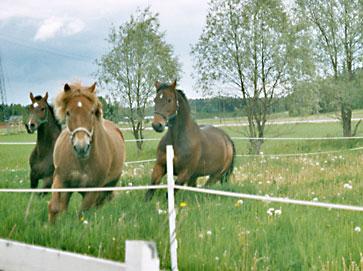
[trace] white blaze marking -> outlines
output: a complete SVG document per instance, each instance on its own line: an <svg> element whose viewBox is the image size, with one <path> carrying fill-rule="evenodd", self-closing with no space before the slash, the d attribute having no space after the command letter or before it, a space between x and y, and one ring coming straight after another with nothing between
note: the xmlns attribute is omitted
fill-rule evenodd
<svg viewBox="0 0 363 271"><path fill-rule="evenodd" d="M37 108L39 105L36 101L33 105L34 108Z"/></svg>
<svg viewBox="0 0 363 271"><path fill-rule="evenodd" d="M82 103L79 101L78 101L77 105L80 109L82 107Z"/></svg>

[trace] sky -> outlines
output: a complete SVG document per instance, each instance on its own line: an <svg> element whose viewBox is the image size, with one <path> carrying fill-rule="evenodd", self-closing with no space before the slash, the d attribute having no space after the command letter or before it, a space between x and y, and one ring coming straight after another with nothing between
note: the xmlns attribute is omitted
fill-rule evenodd
<svg viewBox="0 0 363 271"><path fill-rule="evenodd" d="M193 63L190 53L191 45L197 42L205 23L208 5L206 0L175 0L171 1L163 0L65 0L60 1L38 0L0 0L0 55L4 72L8 103L30 104L29 91L37 95L41 95L48 91L51 100L65 83L79 80L86 85L92 84L96 79L95 73L97 69L96 60L106 53L109 47L106 41L111 25L117 26L125 23L138 8L143 9L150 6L152 12L159 13L161 30L165 32L165 41L173 46L174 52L182 65L182 75L178 87L186 92L188 97L196 97L200 95L193 89L194 79L190 76L193 72ZM106 89L98 91L103 95L108 94Z"/></svg>

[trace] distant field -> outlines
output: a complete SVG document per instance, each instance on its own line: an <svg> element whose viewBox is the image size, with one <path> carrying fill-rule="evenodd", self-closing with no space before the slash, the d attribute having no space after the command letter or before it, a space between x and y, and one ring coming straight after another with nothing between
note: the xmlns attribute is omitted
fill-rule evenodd
<svg viewBox="0 0 363 271"><path fill-rule="evenodd" d="M177 216L179 270L363 270L363 230L363 213L331 210L246 200L239 202L235 199L197 194L189 192L178 192L175 199L178 205ZM23 218L30 194L0 194L0 237L117 260L123 262L125 239L155 240L163 268L170 268L168 245L168 221L165 212L167 205L164 191L158 191L153 201L146 204L143 200L144 192L117 193L114 200L97 209L90 210L80 222L77 213L81 196L74 194L68 212L60 217L55 225L47 224L47 202L51 196L34 198L28 219ZM308 200L314 200L363 206L363 150L353 151L348 149L363 146L363 140L356 139L344 141L265 141L262 151L266 154L318 152L335 150L340 152L316 156L288 157L283 158L249 157L238 158L234 175L228 184L212 186L214 189ZM0 188L18 188L29 187L28 157L33 146L0 146ZM323 124L304 124L267 126L266 137L329 137L341 135L340 123ZM120 186L148 184L152 164L125 167ZM127 143L127 161L154 158L157 142L146 142L142 152L137 152L134 143ZM35 135L19 134L0 137L0 141L34 141ZM225 129L231 136L247 136L244 127L230 127ZM248 141L236 141L237 154L247 154ZM268 215L269 208L280 209L282 215ZM146 131L145 138L161 137L157 133ZM126 138L132 139L130 131L125 133ZM179 207L180 202L186 202L186 207ZM362 126L358 134L363 136Z"/></svg>

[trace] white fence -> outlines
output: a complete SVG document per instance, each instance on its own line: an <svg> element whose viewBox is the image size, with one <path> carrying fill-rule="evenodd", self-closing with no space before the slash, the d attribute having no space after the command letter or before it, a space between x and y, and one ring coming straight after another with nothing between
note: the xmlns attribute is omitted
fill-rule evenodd
<svg viewBox="0 0 363 271"><path fill-rule="evenodd" d="M0 270L5 271L79 271L83 270L92 271L159 271L160 263L157 255L155 243L142 241L126 241L126 252L125 263L121 263L82 255L43 247L30 245L12 241L0 239Z"/></svg>

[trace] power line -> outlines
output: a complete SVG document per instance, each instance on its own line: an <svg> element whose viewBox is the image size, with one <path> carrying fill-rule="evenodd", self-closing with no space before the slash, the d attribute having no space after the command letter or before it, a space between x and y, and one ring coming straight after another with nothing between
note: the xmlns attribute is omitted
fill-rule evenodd
<svg viewBox="0 0 363 271"><path fill-rule="evenodd" d="M93 58L91 57L75 55L59 51L59 50L48 48L43 48L27 44L24 42L11 37L11 38L0 34L0 39L7 42L21 46L29 49L38 51L42 53L45 53L71 59L84 62L88 62L88 63L93 61Z"/></svg>

